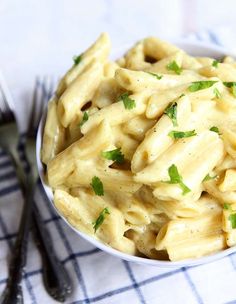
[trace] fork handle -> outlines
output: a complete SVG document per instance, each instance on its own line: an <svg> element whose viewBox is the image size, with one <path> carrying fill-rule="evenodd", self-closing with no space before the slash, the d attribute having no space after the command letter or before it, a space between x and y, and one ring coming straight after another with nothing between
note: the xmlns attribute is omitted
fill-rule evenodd
<svg viewBox="0 0 236 304"><path fill-rule="evenodd" d="M26 175L24 169L22 165L22 163L19 157L18 151L16 149L12 149L8 151L8 153L14 166L15 171L17 176L20 187L24 192L26 181Z"/></svg>
<svg viewBox="0 0 236 304"><path fill-rule="evenodd" d="M21 217L19 229L16 241L13 248L12 257L10 261L9 270L9 274L6 287L2 297L0 301L0 304L23 304L23 296L22 292L21 283L23 276L26 263L27 248L28 236L31 222L32 204L34 190L35 184L31 175L28 175L27 182L27 191L25 197L25 201Z"/></svg>
<svg viewBox="0 0 236 304"><path fill-rule="evenodd" d="M48 292L52 297L58 301L63 302L66 300L67 296L71 293L72 289L71 281L67 273L64 268L64 267L58 259L55 254L51 237L49 233L45 227L42 221L41 216L35 203L34 202L33 213L33 231L35 239L36 244L40 252L42 257L43 267L43 279L45 287Z"/></svg>
<svg viewBox="0 0 236 304"><path fill-rule="evenodd" d="M45 287L49 294L55 299L59 301L64 302L66 298L72 291L72 286L71 281L64 267L57 258L56 256L51 237L48 231L45 227L40 214L35 203L32 200L31 208L33 208L33 217L32 226L34 234L34 238L37 246L38 247L42 257L43 271L43 280ZM19 155L14 149L10 154L10 155L14 164L18 179L23 193L26 195L27 191L25 174L22 167L22 163L20 162ZM41 183L39 187L42 187Z"/></svg>

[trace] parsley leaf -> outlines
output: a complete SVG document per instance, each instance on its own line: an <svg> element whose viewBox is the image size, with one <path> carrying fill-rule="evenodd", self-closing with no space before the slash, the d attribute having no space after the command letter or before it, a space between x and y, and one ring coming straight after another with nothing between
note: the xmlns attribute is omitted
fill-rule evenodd
<svg viewBox="0 0 236 304"><path fill-rule="evenodd" d="M169 167L168 172L170 179L170 181L167 181L167 183L172 184L179 184L183 192L181 193L184 195L191 191L184 183L182 177L179 173L177 167L173 164Z"/></svg>
<svg viewBox="0 0 236 304"><path fill-rule="evenodd" d="M208 173L203 180L203 182L211 180L216 178L217 176L218 175L212 176L211 177Z"/></svg>
<svg viewBox="0 0 236 304"><path fill-rule="evenodd" d="M223 84L227 87L232 89L232 93L235 98L236 96L236 82L223 82Z"/></svg>
<svg viewBox="0 0 236 304"><path fill-rule="evenodd" d="M120 164L124 162L124 156L121 151L121 148L119 148L112 150L108 151L104 151L101 153L104 158L115 161Z"/></svg>
<svg viewBox="0 0 236 304"><path fill-rule="evenodd" d="M196 91L204 89L209 88L217 82L218 81L212 81L208 80L210 81L198 81L192 82L192 83L188 88L189 91L192 92L196 92Z"/></svg>
<svg viewBox="0 0 236 304"><path fill-rule="evenodd" d="M96 221L93 222L94 233L96 233L96 232L100 226L101 226L104 221L106 213L108 216L110 213L107 207L103 209L96 220Z"/></svg>
<svg viewBox="0 0 236 304"><path fill-rule="evenodd" d="M104 194L103 184L100 179L96 176L95 175L92 179L92 183L90 184L92 187L96 195L101 196L105 195Z"/></svg>
<svg viewBox="0 0 236 304"><path fill-rule="evenodd" d="M177 104L175 101L174 103L170 103L166 109L165 108L164 114L165 114L172 120L173 126L178 126L177 119Z"/></svg>
<svg viewBox="0 0 236 304"><path fill-rule="evenodd" d="M236 86L236 82L223 82L223 83L226 87L231 88L234 86Z"/></svg>
<svg viewBox="0 0 236 304"><path fill-rule="evenodd" d="M217 60L213 60L212 65L213 67L218 68L219 61Z"/></svg>
<svg viewBox="0 0 236 304"><path fill-rule="evenodd" d="M81 62L82 58L82 55L84 54L79 54L81 55L75 56L73 58L74 64L77 65Z"/></svg>
<svg viewBox="0 0 236 304"><path fill-rule="evenodd" d="M217 88L215 87L213 90L214 95L215 93L216 98L221 98L221 94Z"/></svg>
<svg viewBox="0 0 236 304"><path fill-rule="evenodd" d="M186 132L180 131L172 131L168 133L169 136L174 139L185 138L197 135L198 134L194 131L196 130L192 130L190 131L184 131Z"/></svg>
<svg viewBox="0 0 236 304"><path fill-rule="evenodd" d="M162 79L163 75L159 75L155 73L149 72L145 72L153 76L159 80Z"/></svg>
<svg viewBox="0 0 236 304"><path fill-rule="evenodd" d="M213 126L208 130L218 133L220 135L221 135L219 130L218 127L214 126Z"/></svg>
<svg viewBox="0 0 236 304"><path fill-rule="evenodd" d="M136 106L135 100L131 99L129 96L128 92L127 92L125 93L124 93L118 97L118 101L122 100L124 105L125 109L130 109L128 110L135 108Z"/></svg>
<svg viewBox="0 0 236 304"><path fill-rule="evenodd" d="M229 216L229 221L230 219L232 229L235 229L236 227L236 213L231 214Z"/></svg>
<svg viewBox="0 0 236 304"><path fill-rule="evenodd" d="M236 96L236 85L233 85L232 88L232 93L235 98Z"/></svg>
<svg viewBox="0 0 236 304"><path fill-rule="evenodd" d="M232 208L230 204L226 203L223 204L223 209L227 210L232 211Z"/></svg>
<svg viewBox="0 0 236 304"><path fill-rule="evenodd" d="M179 65L175 62L177 61L173 61L171 62L166 66L167 70L169 70L173 71L178 75L180 75L182 71L182 68L178 66Z"/></svg>
<svg viewBox="0 0 236 304"><path fill-rule="evenodd" d="M87 120L88 122L89 117L87 112L85 111L82 118L81 122L79 124L80 128Z"/></svg>

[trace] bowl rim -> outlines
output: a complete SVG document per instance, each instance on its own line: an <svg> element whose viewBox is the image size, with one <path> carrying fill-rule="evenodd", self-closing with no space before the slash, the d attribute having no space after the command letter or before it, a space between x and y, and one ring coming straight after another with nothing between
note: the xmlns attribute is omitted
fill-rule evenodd
<svg viewBox="0 0 236 304"><path fill-rule="evenodd" d="M205 256L198 258L192 259L188 259L177 261L172 261L158 260L135 256L130 255L117 250L103 243L89 235L78 230L69 223L69 222L60 212L55 206L53 202L53 194L51 188L46 184L44 176L44 167L40 159L43 131L46 118L47 111L47 107L45 107L38 129L37 133L36 146L36 155L38 172L45 192L48 199L56 212L63 220L74 231L83 239L87 241L96 247L105 252L114 256L130 262L134 262L139 264L159 267L162 268L177 268L189 266L194 266L209 263L229 255L236 252L236 246L231 247L221 251ZM180 39L178 40L169 40L174 44L178 46L191 53L191 49L196 51L196 54L200 50L204 52L207 56L211 57L213 53L215 58L227 55L234 57L236 55L221 46L217 46L213 44L200 41L190 41L186 39ZM116 50L112 57L118 58L118 54L122 54L131 47L134 43L129 43Z"/></svg>

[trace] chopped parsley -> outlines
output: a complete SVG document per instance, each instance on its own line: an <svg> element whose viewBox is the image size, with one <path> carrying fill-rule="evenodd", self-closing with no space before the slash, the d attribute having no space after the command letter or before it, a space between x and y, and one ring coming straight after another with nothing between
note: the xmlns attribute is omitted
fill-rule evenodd
<svg viewBox="0 0 236 304"><path fill-rule="evenodd" d="M223 204L223 209L227 210L232 211L232 208L230 204L226 203Z"/></svg>
<svg viewBox="0 0 236 304"><path fill-rule="evenodd" d="M102 153L101 153L103 157L109 160L111 160L115 161L120 164L124 162L124 156L121 151L121 148L118 148L113 150L107 151L102 151Z"/></svg>
<svg viewBox="0 0 236 304"><path fill-rule="evenodd" d="M231 225L232 229L235 229L236 227L236 213L231 213L228 218L231 223ZM223 205L223 209L227 210L231 212L233 212L231 204L225 203Z"/></svg>
<svg viewBox="0 0 236 304"><path fill-rule="evenodd" d="M203 180L203 182L211 180L216 178L217 176L218 175L212 176L209 175L211 174L207 174Z"/></svg>
<svg viewBox="0 0 236 304"><path fill-rule="evenodd" d="M118 97L118 101L122 100L125 108L126 109L130 110L131 109L135 108L136 106L135 100L134 100L129 97L129 93L127 92L125 93L124 93Z"/></svg>
<svg viewBox="0 0 236 304"><path fill-rule="evenodd" d="M170 179L170 181L167 181L167 183L172 184L179 184L183 192L181 193L184 195L190 192L191 190L184 184L182 176L179 173L177 167L173 164L169 167L168 172Z"/></svg>
<svg viewBox="0 0 236 304"><path fill-rule="evenodd" d="M192 82L192 83L188 88L189 91L191 92L195 92L200 90L209 88L214 85L217 81L212 81L208 80L210 81L198 81Z"/></svg>
<svg viewBox="0 0 236 304"><path fill-rule="evenodd" d="M235 229L236 227L236 213L233 213L229 215L229 221L230 219L232 229Z"/></svg>
<svg viewBox="0 0 236 304"><path fill-rule="evenodd" d="M81 62L82 58L82 55L84 54L79 54L81 55L75 56L73 58L74 64L77 65Z"/></svg>
<svg viewBox="0 0 236 304"><path fill-rule="evenodd" d="M87 121L88 121L89 117L87 112L85 111L82 118L81 123L80 121L79 125L81 128L83 124Z"/></svg>
<svg viewBox="0 0 236 304"><path fill-rule="evenodd" d="M217 60L213 60L212 65L213 67L218 68L219 61Z"/></svg>
<svg viewBox="0 0 236 304"><path fill-rule="evenodd" d="M221 135L218 127L214 126L213 126L208 130L218 133L220 135Z"/></svg>
<svg viewBox="0 0 236 304"><path fill-rule="evenodd" d="M234 86L236 86L236 82L223 82L223 83L226 87L230 88Z"/></svg>
<svg viewBox="0 0 236 304"><path fill-rule="evenodd" d="M104 221L105 217L105 215L109 215L110 213L108 208L107 207L103 209L96 220L96 221L93 222L94 233L96 233L96 232L100 226L101 226Z"/></svg>
<svg viewBox="0 0 236 304"><path fill-rule="evenodd" d="M166 109L165 108L164 114L165 114L172 120L173 126L178 126L177 119L177 104L175 101L174 103L170 103Z"/></svg>
<svg viewBox="0 0 236 304"><path fill-rule="evenodd" d="M197 135L198 134L194 131L196 130L192 130L190 131L172 131L167 134L172 138L175 139L185 138Z"/></svg>
<svg viewBox="0 0 236 304"><path fill-rule="evenodd" d="M221 98L221 94L217 88L215 87L213 90L213 92L217 99L218 97L218 99Z"/></svg>
<svg viewBox="0 0 236 304"><path fill-rule="evenodd" d="M235 98L236 96L236 85L233 85L232 88L232 93Z"/></svg>
<svg viewBox="0 0 236 304"><path fill-rule="evenodd" d="M149 72L145 72L153 76L154 77L159 80L162 79L163 75L159 75L155 73Z"/></svg>
<svg viewBox="0 0 236 304"><path fill-rule="evenodd" d="M180 75L182 71L182 68L177 64L175 60L171 62L166 66L167 70L169 70L173 71L178 75Z"/></svg>
<svg viewBox="0 0 236 304"><path fill-rule="evenodd" d="M232 93L235 98L236 96L236 82L223 82L223 84L227 87L232 89Z"/></svg>
<svg viewBox="0 0 236 304"><path fill-rule="evenodd" d="M91 185L93 189L95 194L99 196L103 196L104 194L103 184L100 179L96 176L95 175L92 179L92 183L89 185Z"/></svg>

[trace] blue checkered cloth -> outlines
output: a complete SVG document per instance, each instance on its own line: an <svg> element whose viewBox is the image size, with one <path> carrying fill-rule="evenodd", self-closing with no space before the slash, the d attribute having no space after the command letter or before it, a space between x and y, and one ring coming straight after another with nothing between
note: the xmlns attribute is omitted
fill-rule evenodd
<svg viewBox="0 0 236 304"><path fill-rule="evenodd" d="M39 186L36 195L36 201L43 218L46 228L50 231L58 257L68 270L74 285L74 292L66 303L75 304L93 303L106 304L121 304L125 303L136 304L144 303L151 304L186 304L207 304L236 303L236 253L219 260L205 265L172 270L140 265L127 262L109 255L96 248L81 238L60 219L46 202L44 193ZM12 165L7 155L0 151L0 294L3 290L6 282L8 270L7 264L16 236L23 200ZM42 268L40 256L31 237L29 243L27 267L23 282L23 289L26 303L43 304L57 303L45 291L42 280ZM226 43L214 32L205 31L197 35L197 39L219 44ZM190 40L196 39L196 35L191 35Z"/></svg>

